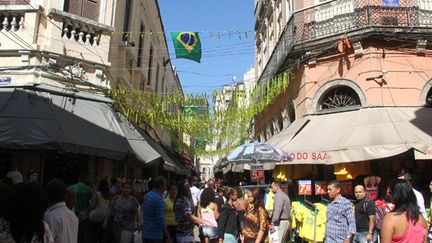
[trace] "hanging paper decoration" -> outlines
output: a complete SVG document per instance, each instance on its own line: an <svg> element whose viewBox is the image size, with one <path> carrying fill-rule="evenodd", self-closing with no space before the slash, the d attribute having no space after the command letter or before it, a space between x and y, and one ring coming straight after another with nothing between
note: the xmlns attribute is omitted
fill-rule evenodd
<svg viewBox="0 0 432 243"><path fill-rule="evenodd" d="M236 147L249 137L250 131L250 124L254 117L261 113L282 94L286 91L291 77L288 71L277 76L269 80L265 80L255 87L250 94L250 105L246 107L244 103L247 94L242 90L237 90L232 93L232 101L227 109L222 112L217 110L210 111L208 103L208 95L204 94L189 94L185 96L181 91L163 95L152 92L136 90L122 86L117 87L117 89L110 90L110 95L122 112L130 119L139 124L145 124L154 127L164 128L174 134L187 134L191 137L198 138L196 143L189 147L182 142L177 136L171 136L173 143L181 149L189 149L196 155L223 155ZM203 142L212 143L219 141L223 141L226 146L224 149L206 151ZM219 90L214 90L211 97L215 98L219 95L227 95Z"/></svg>
<svg viewBox="0 0 432 243"><path fill-rule="evenodd" d="M175 49L176 57L179 58L183 58L192 60L197 62L200 63L201 55L202 52L201 47L201 43L197 32L172 32L171 35Z"/></svg>

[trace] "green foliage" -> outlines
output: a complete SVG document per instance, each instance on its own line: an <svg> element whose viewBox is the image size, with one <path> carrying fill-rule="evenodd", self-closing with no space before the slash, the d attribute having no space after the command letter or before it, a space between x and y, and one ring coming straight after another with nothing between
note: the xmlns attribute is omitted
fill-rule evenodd
<svg viewBox="0 0 432 243"><path fill-rule="evenodd" d="M110 90L110 95L122 112L131 120L138 124L145 124L155 127L155 126L166 129L173 134L187 134L194 138L211 143L222 142L224 149L212 151L205 150L202 142L197 146L192 146L191 150L197 155L222 155L230 151L249 137L251 125L253 118L264 111L278 96L285 92L288 86L291 74L287 71L269 80L264 81L254 89L250 95L250 105L246 107L244 103L247 94L243 91L235 91L232 96L230 105L227 110L223 111L216 110L211 113L208 103L208 96L204 94L195 94L185 95L180 91L167 95L155 94L157 93L136 90L120 86L116 89ZM173 136L173 140L181 149L188 149L184 143ZM220 92L216 90L212 92L213 100Z"/></svg>

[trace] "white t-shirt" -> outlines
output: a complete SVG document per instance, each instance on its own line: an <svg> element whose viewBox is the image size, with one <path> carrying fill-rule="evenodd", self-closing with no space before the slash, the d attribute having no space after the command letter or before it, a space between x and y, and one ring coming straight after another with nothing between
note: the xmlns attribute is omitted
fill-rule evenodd
<svg viewBox="0 0 432 243"><path fill-rule="evenodd" d="M49 226L55 243L74 242L78 242L78 223L79 225L78 219L75 215L66 205L64 201L55 204L49 207L46 211L44 216L44 220Z"/></svg>
<svg viewBox="0 0 432 243"><path fill-rule="evenodd" d="M417 200L417 203L420 209L420 213L422 214L426 221L428 219L427 216L425 206L423 195L420 192L413 188L413 190Z"/></svg>
<svg viewBox="0 0 432 243"><path fill-rule="evenodd" d="M191 187L190 188L191 192L194 206L197 207L199 202L200 202L200 200L201 190L196 187L197 186L193 186Z"/></svg>

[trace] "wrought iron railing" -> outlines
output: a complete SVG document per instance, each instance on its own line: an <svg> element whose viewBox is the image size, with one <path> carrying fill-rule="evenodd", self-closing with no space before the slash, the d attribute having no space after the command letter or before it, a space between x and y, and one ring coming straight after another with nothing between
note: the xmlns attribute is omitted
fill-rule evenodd
<svg viewBox="0 0 432 243"><path fill-rule="evenodd" d="M432 0L397 0L393 1L385 0L334 0L296 11L285 26L280 38L269 59L258 81L267 79L272 77L277 73L281 66L292 53L292 51L299 47L312 49L313 44L319 42L332 41L332 37L338 37L345 34L358 35L375 32L384 33L393 33L397 30L400 33L419 33L412 29L419 30L428 32L432 31Z"/></svg>

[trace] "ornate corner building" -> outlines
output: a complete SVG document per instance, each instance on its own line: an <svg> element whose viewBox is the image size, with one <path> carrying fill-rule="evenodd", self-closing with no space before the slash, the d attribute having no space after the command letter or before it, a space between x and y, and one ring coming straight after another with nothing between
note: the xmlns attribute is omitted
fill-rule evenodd
<svg viewBox="0 0 432 243"><path fill-rule="evenodd" d="M257 80L260 85L283 71L290 70L291 78L287 91L279 97L255 120L255 137L262 141L274 143L286 149L293 157L293 163L315 163L328 164L378 159L396 155L413 150L415 159L431 159L429 152L432 144L432 127L426 123L431 116L432 82L431 54L432 28L432 0L256 0L255 5L255 63Z"/></svg>

